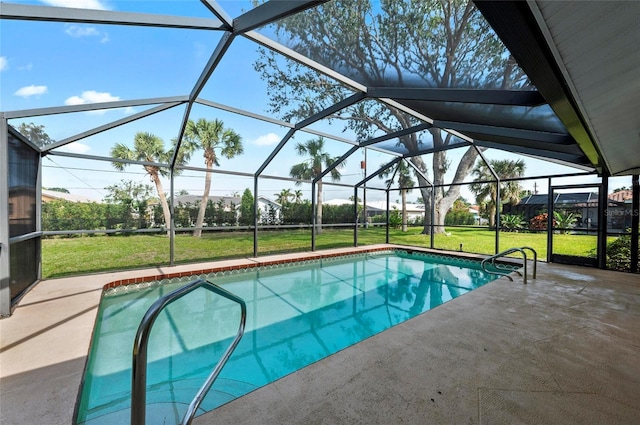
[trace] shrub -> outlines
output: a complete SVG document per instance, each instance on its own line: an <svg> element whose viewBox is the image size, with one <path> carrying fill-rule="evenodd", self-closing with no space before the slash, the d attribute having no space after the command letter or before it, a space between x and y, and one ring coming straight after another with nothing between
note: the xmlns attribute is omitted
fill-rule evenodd
<svg viewBox="0 0 640 425"><path fill-rule="evenodd" d="M501 230L507 232L518 232L518 230L523 229L526 223L522 215L514 214L505 214L500 217Z"/></svg>
<svg viewBox="0 0 640 425"><path fill-rule="evenodd" d="M445 219L445 225L449 226L456 225L471 225L475 224L475 219L474 215L467 210L466 211L458 210L451 210L446 213Z"/></svg>
<svg viewBox="0 0 640 425"><path fill-rule="evenodd" d="M529 225L530 230L546 230L547 228L548 213L545 212L534 217L530 220ZM556 227L557 223L554 218L551 226Z"/></svg>
<svg viewBox="0 0 640 425"><path fill-rule="evenodd" d="M389 226L396 229L400 228L402 224L402 217L400 212L398 209L394 208L391 212L390 210L389 219Z"/></svg>
<svg viewBox="0 0 640 425"><path fill-rule="evenodd" d="M625 234L612 241L607 244L606 258L607 268L619 271L630 272L631 268L631 238L630 234ZM640 254L639 259L640 261Z"/></svg>
<svg viewBox="0 0 640 425"><path fill-rule="evenodd" d="M568 212L562 213L558 211L554 211L554 227L558 227L562 229L562 233L570 233L567 229L571 226L577 221L577 217L574 213Z"/></svg>

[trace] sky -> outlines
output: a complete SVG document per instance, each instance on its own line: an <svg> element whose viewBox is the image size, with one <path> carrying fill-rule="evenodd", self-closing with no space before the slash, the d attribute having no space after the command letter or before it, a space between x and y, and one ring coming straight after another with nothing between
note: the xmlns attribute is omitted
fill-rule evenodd
<svg viewBox="0 0 640 425"><path fill-rule="evenodd" d="M77 104L188 95L221 37L220 31L130 27L126 26L15 21L2 20L0 28L0 111L10 111ZM258 55L255 43L237 37L200 94L201 98L269 116L266 84L252 68ZM124 179L150 183L141 166L131 165L123 172L117 172L109 161L92 161L49 155L43 159L43 187L65 187L73 193L100 201L108 192L105 188ZM234 159L220 158L221 169L253 174L289 129L284 127L195 104L189 118L221 119L227 128L235 130L243 138L244 154ZM167 147L176 136L184 113L184 107L180 106L58 148L62 151L105 157L117 142L132 146L135 132L146 131L161 137ZM214 19L213 15L198 1L33 0L19 3L189 16ZM52 139L59 140L142 111L149 107L135 107L13 120L8 123L17 127L22 122L43 125ZM304 160L294 152L294 144L316 137L306 133L297 133L264 171L265 175L287 177L291 166ZM254 186L252 178L214 175L211 195L234 195ZM310 184L298 186L286 181L260 179L259 194L273 199L281 189L301 190L310 199ZM176 179L175 190L200 195L203 184L202 173L185 172ZM360 182L364 174L359 165L365 155L357 151L342 170L342 183ZM571 168L554 166L542 161L527 159L527 175L553 174L580 171ZM232 19L251 7L250 1L217 1ZM393 158L381 152L367 150L367 172L371 173ZM329 124L323 121L313 128L355 140L355 135L343 130L341 123ZM324 199L347 198L353 195L352 189L325 186ZM334 156L342 155L351 145L327 139L327 150ZM448 152L451 163L448 182L463 151L459 149ZM525 188L546 193L546 180L525 183ZM488 159L513 159L513 154L489 150L485 154ZM383 199L384 191L367 191L368 200ZM204 167L202 155L197 152L189 165ZM383 180L375 179L369 186L383 187ZM413 201L420 194L416 189L408 198ZM463 196L472 201L471 193L463 190Z"/></svg>

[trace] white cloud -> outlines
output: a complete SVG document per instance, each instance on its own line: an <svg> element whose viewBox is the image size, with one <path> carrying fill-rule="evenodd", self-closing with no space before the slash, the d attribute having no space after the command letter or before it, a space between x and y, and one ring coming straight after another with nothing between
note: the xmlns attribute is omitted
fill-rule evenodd
<svg viewBox="0 0 640 425"><path fill-rule="evenodd" d="M282 138L276 134L274 133L268 133L268 134L260 136L253 142L255 145L262 146L268 146L273 145L279 142Z"/></svg>
<svg viewBox="0 0 640 425"><path fill-rule="evenodd" d="M67 25L65 31L66 34L72 37L77 38L93 36L99 36L100 32L94 27L77 25Z"/></svg>
<svg viewBox="0 0 640 425"><path fill-rule="evenodd" d="M70 97L65 100L65 105L79 105L95 103L111 102L120 100L120 97L111 95L110 93L104 92L97 92L93 90L85 91L79 96L74 96ZM89 111L86 113L99 115L104 114L107 110L97 110L93 111Z"/></svg>
<svg viewBox="0 0 640 425"><path fill-rule="evenodd" d="M112 96L110 93L104 92L97 92L93 90L85 91L79 96L72 96L65 100L65 105L77 105L93 103L111 102L120 100L120 97L116 96Z"/></svg>
<svg viewBox="0 0 640 425"><path fill-rule="evenodd" d="M99 31L96 27L84 25L67 24L65 27L65 33L73 38L98 37L100 38L99 42L104 44L110 41L108 33Z"/></svg>
<svg viewBox="0 0 640 425"><path fill-rule="evenodd" d="M108 10L109 8L105 2L98 0L40 0L44 3L52 6L63 7L78 8L87 9Z"/></svg>
<svg viewBox="0 0 640 425"><path fill-rule="evenodd" d="M63 146L59 148L62 151L66 151L66 152L82 154L87 153L91 148L87 145L80 142L74 142Z"/></svg>
<svg viewBox="0 0 640 425"><path fill-rule="evenodd" d="M2 56L0 56L0 71L4 71L4 70L8 69L8 62L6 57Z"/></svg>
<svg viewBox="0 0 640 425"><path fill-rule="evenodd" d="M28 64L23 66L19 66L18 69L19 70L24 70L28 71L32 70L33 66L33 64L31 63Z"/></svg>
<svg viewBox="0 0 640 425"><path fill-rule="evenodd" d="M47 92L47 86L41 85L39 86L33 85L30 86L22 87L15 92L14 95L24 97L26 98L30 96L39 95L43 94Z"/></svg>

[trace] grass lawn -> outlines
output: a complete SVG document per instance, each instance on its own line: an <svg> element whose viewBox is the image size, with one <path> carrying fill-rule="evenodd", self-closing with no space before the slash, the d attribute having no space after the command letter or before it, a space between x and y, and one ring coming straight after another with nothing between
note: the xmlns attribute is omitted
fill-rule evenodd
<svg viewBox="0 0 640 425"><path fill-rule="evenodd" d="M166 265L169 260L169 238L164 234L152 235L102 236L42 239L43 279L68 275ZM253 232L216 232L203 234L202 238L194 238L189 234L176 235L174 251L176 263L184 263L253 256ZM435 235L434 248L458 251L461 243L465 252L493 254L495 244L495 232L483 229L448 228L446 234ZM275 231L260 231L258 235L259 255L288 252L309 251L311 246L311 230L279 230ZM554 251L562 254L587 256L596 245L596 237L581 235L554 235ZM546 260L546 234L510 233L501 232L500 237L500 251L515 246L530 246L537 251L539 259ZM316 236L316 249L323 249L353 246L353 229L330 229ZM429 247L431 236L421 234L421 228L414 227L405 232L398 230L390 230L390 242L403 245ZM358 245L385 243L385 231L382 227L358 230Z"/></svg>

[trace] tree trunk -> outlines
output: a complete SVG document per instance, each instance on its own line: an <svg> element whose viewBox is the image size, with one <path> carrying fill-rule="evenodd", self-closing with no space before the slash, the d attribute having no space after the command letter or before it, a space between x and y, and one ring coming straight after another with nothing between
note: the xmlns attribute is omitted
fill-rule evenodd
<svg viewBox="0 0 640 425"><path fill-rule="evenodd" d="M210 191L211 183L211 172L207 171L205 175L205 184L203 194L200 205L193 235L195 237L201 237L202 232L202 228ZM211 160L207 159L206 162L206 166L207 170L211 170L213 163Z"/></svg>
<svg viewBox="0 0 640 425"><path fill-rule="evenodd" d="M167 231L168 236L170 232L171 222L171 215L169 207L163 188L162 184L157 171L151 171L147 170L149 173L153 182L154 182L160 201L162 207L165 224Z"/></svg>
<svg viewBox="0 0 640 425"><path fill-rule="evenodd" d="M491 203L489 207L489 225L490 229L495 229L496 208L496 204L492 202Z"/></svg>
<svg viewBox="0 0 640 425"><path fill-rule="evenodd" d="M425 217L423 234L429 234L431 221L431 196L435 196L434 205L434 234L444 233L444 226L446 214L460 194L462 185L452 185L445 191L443 186L445 174L449 165L445 150L433 153L434 185L439 186L435 190L433 195L429 189L421 189L422 195L425 202ZM474 147L469 147L461 159L456 170L452 183L461 183L471 171L479 154ZM432 133L434 138L434 145L439 146L447 144L442 139L438 129ZM416 163L412 157L412 162Z"/></svg>
<svg viewBox="0 0 640 425"><path fill-rule="evenodd" d="M430 234L430 229L431 217L430 213L431 199L431 192L430 188L424 186L429 186L429 182L416 172L415 174L418 182L418 186L421 186L420 190L423 200L425 204L425 212L423 234ZM420 156L415 156L410 158L410 160L413 165L424 173L426 173L426 166L424 162Z"/></svg>
<svg viewBox="0 0 640 425"><path fill-rule="evenodd" d="M322 234L322 181L318 181L317 186L317 190L316 213L316 234Z"/></svg>
<svg viewBox="0 0 640 425"><path fill-rule="evenodd" d="M406 189L402 189L401 191L402 209L402 231L405 232L407 231L407 218L406 197Z"/></svg>

